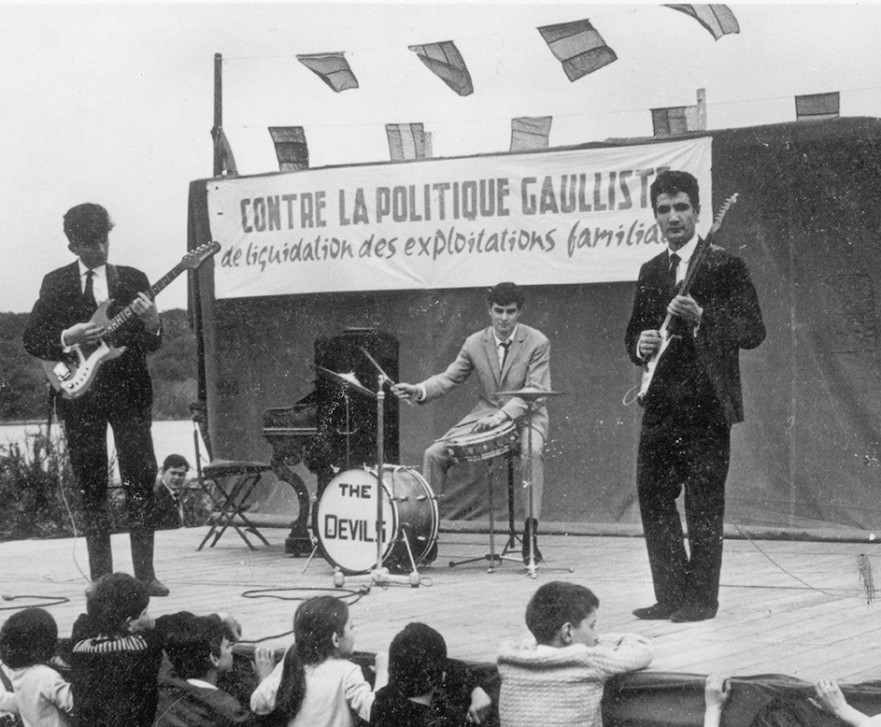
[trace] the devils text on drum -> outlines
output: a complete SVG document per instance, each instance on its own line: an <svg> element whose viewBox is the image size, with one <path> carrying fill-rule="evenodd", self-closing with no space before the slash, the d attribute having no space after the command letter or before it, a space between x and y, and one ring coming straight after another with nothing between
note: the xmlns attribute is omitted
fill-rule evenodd
<svg viewBox="0 0 881 727"><path fill-rule="evenodd" d="M333 478L322 493L313 522L319 544L326 560L347 574L365 573L378 566L376 537L377 505L376 497L377 485L376 467L364 467L341 472ZM414 469L397 465L384 465L383 470L383 486L382 565L391 571L408 572L412 567L408 546L415 565L419 565L432 549L437 539L439 520L437 501L427 481Z"/></svg>

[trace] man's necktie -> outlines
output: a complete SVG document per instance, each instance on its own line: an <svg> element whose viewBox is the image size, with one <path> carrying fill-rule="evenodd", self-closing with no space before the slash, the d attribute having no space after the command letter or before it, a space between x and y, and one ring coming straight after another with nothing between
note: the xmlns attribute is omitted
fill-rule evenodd
<svg viewBox="0 0 881 727"><path fill-rule="evenodd" d="M86 281L83 296L84 301L89 310L93 312L97 309L97 304L93 290L93 283L94 271L90 269L86 273Z"/></svg>
<svg viewBox="0 0 881 727"><path fill-rule="evenodd" d="M675 291L677 284L677 271L680 258L676 253L670 255L668 275L668 284L671 291Z"/></svg>
<svg viewBox="0 0 881 727"><path fill-rule="evenodd" d="M503 370L506 362L510 346L512 342L509 339L508 341L502 342L498 345L503 349L502 357L500 365L500 370Z"/></svg>

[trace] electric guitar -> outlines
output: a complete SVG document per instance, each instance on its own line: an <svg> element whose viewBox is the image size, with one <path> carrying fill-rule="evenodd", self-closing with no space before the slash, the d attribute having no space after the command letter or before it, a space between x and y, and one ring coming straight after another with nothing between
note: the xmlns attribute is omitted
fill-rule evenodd
<svg viewBox="0 0 881 727"><path fill-rule="evenodd" d="M696 274L706 258L710 248L713 235L719 228L729 208L737 202L738 194L736 193L725 201L716 216L709 232L703 240L699 240L683 281L675 294L680 295L690 295L690 290ZM681 336L672 333L673 316L668 312L660 329L661 341L659 346L643 365L643 371L639 390L636 399L639 404L643 406L658 366L670 344Z"/></svg>
<svg viewBox="0 0 881 727"><path fill-rule="evenodd" d="M105 337L93 344L82 343L71 346L70 351L61 361L42 361L42 367L52 387L62 396L67 399L76 399L82 397L89 389L102 363L120 356L125 350L125 346L114 346L106 340L116 332L134 316L131 303L111 318L108 315L108 310L114 299L110 299L99 305L89 321L105 328ZM204 244L186 254L176 266L152 286L147 294L151 300L186 269L196 269L206 260L220 250L220 244L213 241Z"/></svg>

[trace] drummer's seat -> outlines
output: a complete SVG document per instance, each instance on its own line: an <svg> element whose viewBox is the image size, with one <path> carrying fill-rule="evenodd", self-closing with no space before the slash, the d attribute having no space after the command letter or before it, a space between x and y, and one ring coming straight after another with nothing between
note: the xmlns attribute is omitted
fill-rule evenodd
<svg viewBox="0 0 881 727"><path fill-rule="evenodd" d="M214 547L230 525L252 550L256 549L245 533L250 533L269 546L269 543L247 516L246 511L252 504L252 494L263 473L273 470L268 463L245 461L215 460L203 468L200 483L203 489L211 498L218 510L210 517L211 527L196 550L201 550L210 539L210 547Z"/></svg>

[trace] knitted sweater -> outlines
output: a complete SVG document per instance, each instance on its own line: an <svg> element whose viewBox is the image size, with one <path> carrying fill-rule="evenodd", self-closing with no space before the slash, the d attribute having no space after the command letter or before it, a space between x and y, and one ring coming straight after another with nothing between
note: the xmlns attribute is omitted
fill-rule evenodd
<svg viewBox="0 0 881 727"><path fill-rule="evenodd" d="M643 668L651 662L653 655L651 644L645 637L635 634L604 634L593 648L578 643L561 649L537 644L533 641L502 646L498 659L501 688L499 706L501 727L533 727L539 723L543 727L602 727L601 703L605 681L614 675Z"/></svg>

